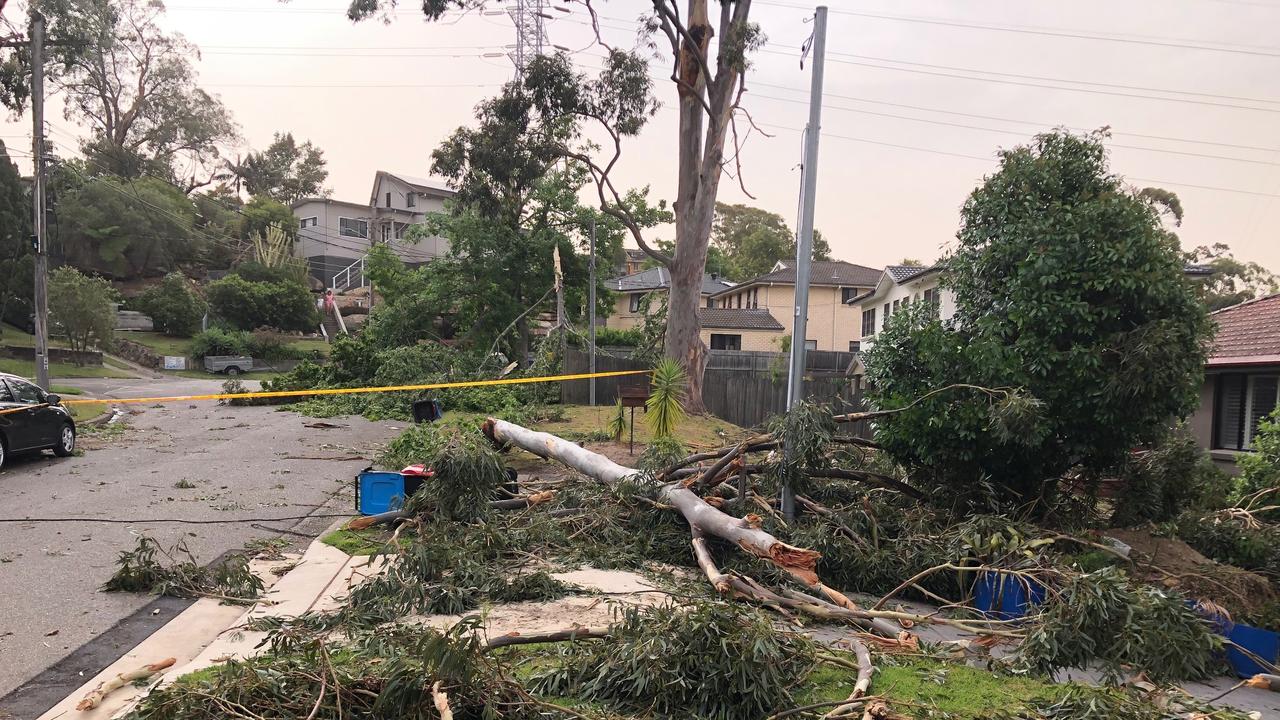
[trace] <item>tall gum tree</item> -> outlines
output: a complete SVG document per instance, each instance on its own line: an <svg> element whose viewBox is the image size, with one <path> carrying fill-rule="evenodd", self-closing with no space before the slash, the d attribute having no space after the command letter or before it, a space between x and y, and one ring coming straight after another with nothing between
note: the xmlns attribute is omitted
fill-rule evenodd
<svg viewBox="0 0 1280 720"><path fill-rule="evenodd" d="M610 175L620 158L623 138L636 135L654 110L646 62L635 52L610 48L597 38L609 51L609 61L598 79L589 81L572 72L560 76L559 88L540 97L546 110L557 110L597 124L610 140L597 149L584 144L564 148L566 156L577 158L591 169L602 211L620 220L640 248L668 269L671 277L665 342L666 354L684 366L688 377L687 410L703 413L702 382L708 350L700 338L699 299L720 182L726 163L738 161L739 152L726 159L725 144L731 136L740 151L736 119L740 113L750 120L741 107L749 54L764 42L759 27L750 21L751 0L720 0L717 20L713 25L711 0L685 0L683 12L679 0L651 0L652 10L645 23L650 35L665 41L672 58L670 78L678 97L677 190L674 206L676 232L674 252L666 253L647 242L625 194L617 189ZM353 0L347 14L355 21L376 17L388 22L398 0ZM475 0L422 0L421 10L428 19L437 20L448 11L473 9L481 4ZM598 1L575 0L589 11L594 23Z"/></svg>

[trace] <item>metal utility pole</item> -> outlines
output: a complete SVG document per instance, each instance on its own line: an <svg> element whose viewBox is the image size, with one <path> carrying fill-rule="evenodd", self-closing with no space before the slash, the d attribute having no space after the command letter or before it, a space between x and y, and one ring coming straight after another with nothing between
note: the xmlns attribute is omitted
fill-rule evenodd
<svg viewBox="0 0 1280 720"><path fill-rule="evenodd" d="M591 219L589 229L589 269L588 310L589 322L588 327L589 349L589 373L594 374L596 370L596 232L595 220ZM589 406L596 406L596 378L592 376L589 380Z"/></svg>
<svg viewBox="0 0 1280 720"><path fill-rule="evenodd" d="M807 331L808 298L809 294L817 172L822 102L827 16L827 6L818 6L815 11L812 44L813 61L811 83L810 114L805 133L805 151L802 169L802 211L797 242L795 303L788 383L787 408L792 409L804 400L803 384ZM789 522L795 518L795 497L790 485L783 485L781 501L784 516Z"/></svg>
<svg viewBox="0 0 1280 720"><path fill-rule="evenodd" d="M48 271L44 168L44 109L43 64L44 18L37 11L31 14L30 42L31 48L32 82L31 90L33 119L33 180L32 184L34 244L35 255L34 270L35 371L37 384L46 391L50 389L48 358L48 331L47 280Z"/></svg>

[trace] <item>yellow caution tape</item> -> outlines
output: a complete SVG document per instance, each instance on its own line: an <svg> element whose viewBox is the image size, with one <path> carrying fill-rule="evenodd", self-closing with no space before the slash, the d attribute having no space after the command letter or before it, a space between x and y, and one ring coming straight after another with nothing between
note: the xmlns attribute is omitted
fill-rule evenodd
<svg viewBox="0 0 1280 720"><path fill-rule="evenodd" d="M438 389L540 383L645 374L650 370L631 370L546 376L530 378L505 378L489 380L451 382L379 387L343 388L279 391L268 391L134 398L102 398L98 399L84 398L63 399L61 404L96 403L118 404L133 403L158 403L184 401L262 398L278 398L428 390ZM0 414L35 408L39 406L29 406L0 412Z"/></svg>

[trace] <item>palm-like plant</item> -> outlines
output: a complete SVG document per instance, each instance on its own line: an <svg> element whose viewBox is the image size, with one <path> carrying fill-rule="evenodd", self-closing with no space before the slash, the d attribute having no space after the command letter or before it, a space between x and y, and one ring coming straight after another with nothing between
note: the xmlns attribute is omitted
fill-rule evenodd
<svg viewBox="0 0 1280 720"><path fill-rule="evenodd" d="M608 432L612 439L616 442L620 441L626 428L626 417L623 405L620 398L615 403L614 414L609 423L608 428Z"/></svg>
<svg viewBox="0 0 1280 720"><path fill-rule="evenodd" d="M657 365L652 374L650 395L646 402L646 420L655 439L673 438L676 427L685 416L684 403L687 377L684 371L673 359L663 359Z"/></svg>

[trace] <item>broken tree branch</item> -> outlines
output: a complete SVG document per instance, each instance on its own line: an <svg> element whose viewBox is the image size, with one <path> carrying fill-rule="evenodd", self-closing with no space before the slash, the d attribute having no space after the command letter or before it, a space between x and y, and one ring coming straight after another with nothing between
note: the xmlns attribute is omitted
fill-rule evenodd
<svg viewBox="0 0 1280 720"><path fill-rule="evenodd" d="M515 645L554 642L573 641L583 639L597 639L607 637L610 631L608 627L590 627L576 626L566 629L529 633L522 633L515 631L489 639L486 644L486 649L493 649Z"/></svg>
<svg viewBox="0 0 1280 720"><path fill-rule="evenodd" d="M119 674L102 682L99 686L87 694L76 706L77 711L87 711L99 706L109 694L136 681L147 679L175 664L177 659L172 657L155 663L149 664L135 670Z"/></svg>
<svg viewBox="0 0 1280 720"><path fill-rule="evenodd" d="M859 700L865 696L870 687L873 667L869 651L865 645L859 640L855 638L850 640L857 662L857 677L855 686L845 703L836 707L826 714L823 719L832 718L850 713L860 705Z"/></svg>
<svg viewBox="0 0 1280 720"><path fill-rule="evenodd" d="M447 694L441 690L441 680L436 680L433 685L431 691L433 702L441 720L453 720L453 714L450 707Z"/></svg>

